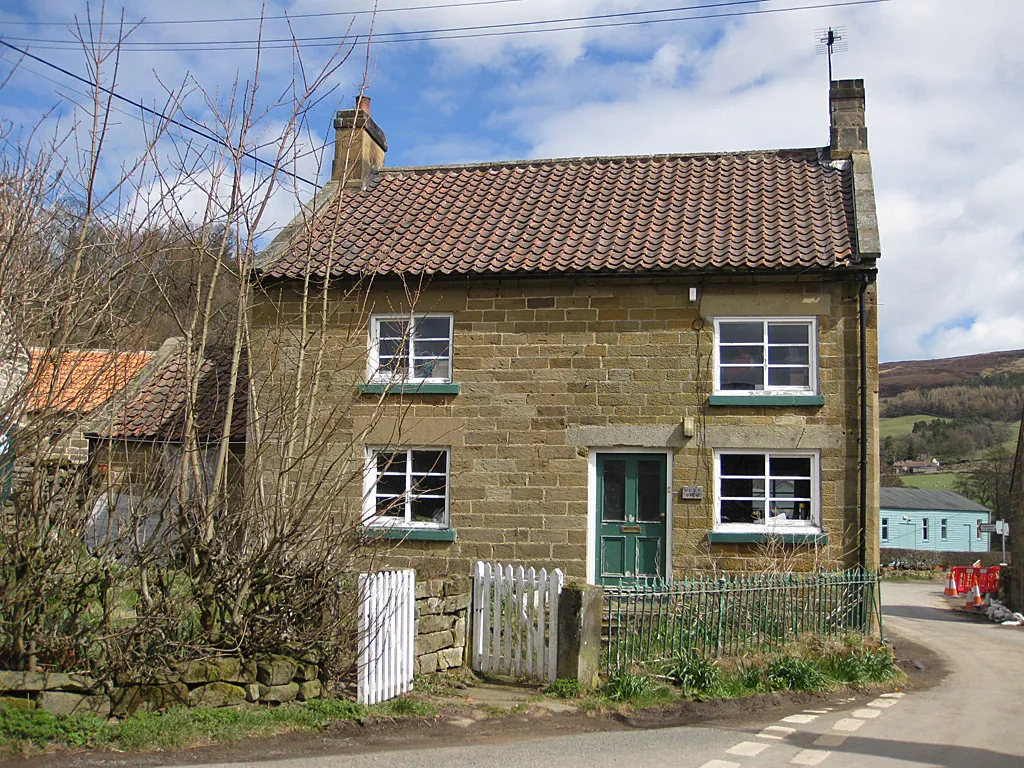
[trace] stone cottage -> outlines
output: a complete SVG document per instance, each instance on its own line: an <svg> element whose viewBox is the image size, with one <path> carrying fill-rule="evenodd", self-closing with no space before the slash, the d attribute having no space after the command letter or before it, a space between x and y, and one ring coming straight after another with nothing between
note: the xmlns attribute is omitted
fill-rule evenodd
<svg viewBox="0 0 1024 768"><path fill-rule="evenodd" d="M422 577L468 575L477 558L561 567L568 576L607 586L701 570L804 569L878 563L876 264L880 252L866 130L863 80L831 83L831 142L825 147L702 154L578 158L387 168L385 137L362 98L354 110L338 112L334 173L310 205L264 251L256 273L255 327L285 329L275 356L294 359L303 337L303 285L316 285L328 308L328 398L340 417L322 426L339 456L362 467L364 481L337 504L359 515L365 535L390 540L387 565L416 568Z"/></svg>

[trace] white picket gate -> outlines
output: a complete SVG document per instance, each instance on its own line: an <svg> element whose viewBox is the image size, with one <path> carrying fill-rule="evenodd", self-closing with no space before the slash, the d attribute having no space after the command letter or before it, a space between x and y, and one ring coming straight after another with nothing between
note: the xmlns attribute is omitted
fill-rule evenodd
<svg viewBox="0 0 1024 768"><path fill-rule="evenodd" d="M358 684L357 699L360 704L371 705L396 697L412 689L415 640L415 570L403 570L360 575L358 582L360 600L358 630Z"/></svg>
<svg viewBox="0 0 1024 768"><path fill-rule="evenodd" d="M564 584L564 576L559 568L549 574L547 570L477 561L474 572L473 613L473 669L480 672L494 672L553 682L556 676L557 654L557 621L559 596Z"/></svg>

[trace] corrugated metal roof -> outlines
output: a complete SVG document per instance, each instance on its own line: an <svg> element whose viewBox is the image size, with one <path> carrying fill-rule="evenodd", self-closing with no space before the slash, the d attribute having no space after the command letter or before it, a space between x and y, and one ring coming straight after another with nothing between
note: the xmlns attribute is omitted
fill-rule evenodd
<svg viewBox="0 0 1024 768"><path fill-rule="evenodd" d="M882 509L907 509L930 510L971 511L981 511L990 512L988 508L951 491L939 490L930 490L901 487L882 487L880 491L880 505Z"/></svg>

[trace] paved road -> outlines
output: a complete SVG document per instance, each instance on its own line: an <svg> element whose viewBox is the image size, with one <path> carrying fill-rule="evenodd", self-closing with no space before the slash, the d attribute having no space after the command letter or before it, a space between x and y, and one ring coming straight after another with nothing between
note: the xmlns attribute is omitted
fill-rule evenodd
<svg viewBox="0 0 1024 768"><path fill-rule="evenodd" d="M764 719L732 726L671 728L625 732L596 733L511 743L382 752L358 755L276 760L250 764L266 768L441 768L476 768L484 765L505 768L619 768L773 768L792 765L832 768L935 766L950 768L1020 768L1024 765L1024 628L1001 627L952 614L934 584L886 584L883 596L887 629L937 651L949 666L950 675L936 688L907 694L887 694L869 700L853 698L780 717L766 712Z"/></svg>

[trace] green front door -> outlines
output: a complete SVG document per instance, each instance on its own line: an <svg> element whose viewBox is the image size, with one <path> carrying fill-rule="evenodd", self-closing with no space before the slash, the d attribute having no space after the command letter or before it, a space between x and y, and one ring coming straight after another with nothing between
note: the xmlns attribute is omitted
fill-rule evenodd
<svg viewBox="0 0 1024 768"><path fill-rule="evenodd" d="M597 582L603 585L620 585L653 578L663 578L667 575L666 556L666 485L667 463L665 455L601 453L597 457Z"/></svg>

